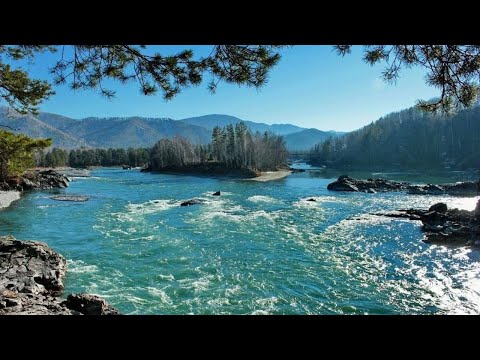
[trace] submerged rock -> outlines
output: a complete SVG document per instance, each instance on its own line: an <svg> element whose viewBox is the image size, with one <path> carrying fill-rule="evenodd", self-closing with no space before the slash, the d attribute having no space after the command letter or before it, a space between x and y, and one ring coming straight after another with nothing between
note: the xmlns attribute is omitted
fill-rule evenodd
<svg viewBox="0 0 480 360"><path fill-rule="evenodd" d="M56 195L49 197L53 200L60 201L67 201L80 202L84 202L89 200L89 197L87 196L67 195Z"/></svg>
<svg viewBox="0 0 480 360"><path fill-rule="evenodd" d="M206 201L199 199L192 199L181 203L180 206L187 206L199 204L202 204Z"/></svg>
<svg viewBox="0 0 480 360"><path fill-rule="evenodd" d="M0 314L35 314L52 315L59 314L63 315L84 314L119 314L102 299L92 295L73 295L73 301L66 300L60 297L64 291L63 278L66 273L66 261L62 256L51 249L45 243L34 241L20 241L11 236L1 236L0 241L0 289ZM82 307L78 304L87 304Z"/></svg>
<svg viewBox="0 0 480 360"><path fill-rule="evenodd" d="M214 192L212 195L215 196L220 196L221 194L221 192L219 191Z"/></svg>
<svg viewBox="0 0 480 360"><path fill-rule="evenodd" d="M310 198L305 201L312 202L316 202L316 199L312 198Z"/></svg>

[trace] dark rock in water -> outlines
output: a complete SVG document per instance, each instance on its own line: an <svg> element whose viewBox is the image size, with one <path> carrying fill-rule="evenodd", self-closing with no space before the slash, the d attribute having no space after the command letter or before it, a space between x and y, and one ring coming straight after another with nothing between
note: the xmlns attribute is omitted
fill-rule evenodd
<svg viewBox="0 0 480 360"><path fill-rule="evenodd" d="M60 201L67 201L80 202L84 202L89 200L89 197L87 196L66 195L65 195L57 195L49 197L53 200Z"/></svg>
<svg viewBox="0 0 480 360"><path fill-rule="evenodd" d="M430 212L433 211L440 213L445 213L447 210L447 205L444 203L436 203L430 207L428 211Z"/></svg>
<svg viewBox="0 0 480 360"><path fill-rule="evenodd" d="M480 182L466 182L455 184L449 184L437 185L433 184L421 185L414 185L404 182L399 182L382 179L375 179L370 178L366 180L359 180L351 178L347 175L341 175L338 179L327 186L327 190L338 191L346 191L355 192L357 191L369 193L393 191L405 191L409 194L422 195L441 195L445 194L461 196L473 196L480 195Z"/></svg>
<svg viewBox="0 0 480 360"><path fill-rule="evenodd" d="M338 191L343 191L358 192L358 191L371 193L375 192L396 191L400 191L406 189L408 184L381 179L356 180L351 178L347 175L342 175L335 181L327 186L327 190Z"/></svg>
<svg viewBox="0 0 480 360"><path fill-rule="evenodd" d="M480 214L480 198L477 202L476 207L474 211L476 214Z"/></svg>
<svg viewBox="0 0 480 360"><path fill-rule="evenodd" d="M88 294L70 294L67 298L66 304L69 309L77 311L85 315L119 315L119 312L111 306L103 299L97 296Z"/></svg>
<svg viewBox="0 0 480 360"><path fill-rule="evenodd" d="M129 170L133 168L132 167L128 165L125 165L121 167L125 170Z"/></svg>
<svg viewBox="0 0 480 360"><path fill-rule="evenodd" d="M141 169L140 172L151 172L153 169L151 165L148 165L148 166Z"/></svg>
<svg viewBox="0 0 480 360"><path fill-rule="evenodd" d="M64 291L63 278L66 273L66 262L64 258L48 247L45 243L34 241L20 241L11 236L1 236L0 241L0 314L13 314L17 315L28 314L38 314L51 315L60 314L64 315L85 314L112 314L117 312L103 300L95 296L89 295L83 295L78 299L74 297L75 301L68 301L60 297ZM87 304L83 308L78 306L79 303Z"/></svg>
<svg viewBox="0 0 480 360"><path fill-rule="evenodd" d="M181 203L180 206L187 206L199 204L203 204L204 202L204 200L196 199L191 199L193 200L189 200Z"/></svg>
<svg viewBox="0 0 480 360"><path fill-rule="evenodd" d="M221 194L221 192L219 191L214 192L212 195L215 196L220 196Z"/></svg>
<svg viewBox="0 0 480 360"><path fill-rule="evenodd" d="M301 169L293 168L289 167L288 170L289 170L293 173L302 173L307 171L305 169Z"/></svg>
<svg viewBox="0 0 480 360"><path fill-rule="evenodd" d="M422 221L423 225L426 230L441 230L441 229L447 220L447 218L444 214L434 211L428 211L421 215L420 220Z"/></svg>
<svg viewBox="0 0 480 360"><path fill-rule="evenodd" d="M427 210L412 209L406 210L399 210L397 213L375 214L390 217L407 217L411 220L422 220L422 229L426 237L424 241L433 244L459 246L480 246L480 217L476 211L471 211L455 209L448 209L444 203L439 203L432 206ZM478 202L476 206L480 207Z"/></svg>
<svg viewBox="0 0 480 360"><path fill-rule="evenodd" d="M407 193L413 195L425 195L426 193L426 192L422 187L413 185L408 188Z"/></svg>
<svg viewBox="0 0 480 360"><path fill-rule="evenodd" d="M312 198L310 198L305 201L313 202L316 202L316 199Z"/></svg>
<svg viewBox="0 0 480 360"><path fill-rule="evenodd" d="M437 185L429 184L427 186L423 187L423 190L429 195L438 195L443 194L445 193L445 189L441 186Z"/></svg>
<svg viewBox="0 0 480 360"><path fill-rule="evenodd" d="M443 187L447 188L445 189L446 193L450 195L465 196L473 196L480 195L480 181L478 182L464 182L453 184L448 185L448 184Z"/></svg>

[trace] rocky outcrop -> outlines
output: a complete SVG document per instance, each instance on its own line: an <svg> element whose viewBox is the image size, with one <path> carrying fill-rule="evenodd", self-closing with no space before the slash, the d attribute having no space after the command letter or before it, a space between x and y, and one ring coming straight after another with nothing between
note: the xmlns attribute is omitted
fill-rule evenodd
<svg viewBox="0 0 480 360"><path fill-rule="evenodd" d="M60 297L64 291L63 278L66 273L66 261L62 256L51 249L44 243L35 241L20 241L10 236L1 236L0 241L0 315L8 314L79 315L90 315L117 314L119 313L102 299L96 296L85 294L71 294L66 300Z"/></svg>
<svg viewBox="0 0 480 360"><path fill-rule="evenodd" d="M11 191L22 191L38 189L42 190L47 189L68 187L70 180L67 176L56 172L52 170L45 170L47 171L33 172L26 173L24 176L11 177L5 182L0 183L0 190Z"/></svg>
<svg viewBox="0 0 480 360"><path fill-rule="evenodd" d="M341 175L338 179L327 186L327 190L338 191L363 192L368 193L395 191L404 191L410 194L419 195L443 195L466 196L475 196L480 194L480 182L464 182L453 184L447 184L437 185L433 184L421 185L413 185L406 182L399 182L382 179L375 179L359 180L351 178L347 175Z"/></svg>
<svg viewBox="0 0 480 360"><path fill-rule="evenodd" d="M338 191L363 192L375 193L373 192L401 191L406 190L409 184L404 182L398 182L382 179L377 179L359 180L351 178L347 175L342 175L335 181L327 186L327 190Z"/></svg>
<svg viewBox="0 0 480 360"><path fill-rule="evenodd" d="M180 206L187 206L199 204L202 204L206 201L199 199L192 199L181 203Z"/></svg>
<svg viewBox="0 0 480 360"><path fill-rule="evenodd" d="M448 209L446 204L442 203L438 203L433 205L427 210L410 209L406 210L400 210L394 213L380 214L374 214L391 217L407 218L411 220L420 220L422 223L422 229L426 236L424 241L428 243L445 245L466 246L480 246L480 199L477 203L475 210L471 211L455 209Z"/></svg>
<svg viewBox="0 0 480 360"><path fill-rule="evenodd" d="M85 315L119 315L119 312L109 305L105 300L98 297L98 296L87 294L69 294L66 301L66 306L70 309L78 312Z"/></svg>

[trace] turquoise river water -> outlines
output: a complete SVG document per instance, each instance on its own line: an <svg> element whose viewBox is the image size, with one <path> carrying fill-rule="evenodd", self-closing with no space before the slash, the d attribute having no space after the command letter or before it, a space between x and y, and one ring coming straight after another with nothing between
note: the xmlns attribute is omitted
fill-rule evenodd
<svg viewBox="0 0 480 360"><path fill-rule="evenodd" d="M27 193L0 214L0 234L11 234L17 238L44 241L67 258L66 292L88 292L102 296L122 312L128 314L415 314L480 313L480 254L478 250L433 246L423 243L419 222L375 216L368 213L413 207L424 208L442 200L450 206L472 210L479 197L465 198L445 196L416 196L397 193L375 194L330 192L325 187L340 174L321 171L297 173L281 180L264 183L203 177L141 173L137 170L110 169L95 169L90 178L75 178L67 189ZM461 180L466 174L452 172L446 175L425 177L414 173L377 173L372 176L423 183ZM63 193L92 196L89 201L82 203L53 201L50 196ZM180 201L200 197L207 203L180 208ZM223 193L218 197L210 195L218 189ZM317 202L306 202L312 196Z"/></svg>

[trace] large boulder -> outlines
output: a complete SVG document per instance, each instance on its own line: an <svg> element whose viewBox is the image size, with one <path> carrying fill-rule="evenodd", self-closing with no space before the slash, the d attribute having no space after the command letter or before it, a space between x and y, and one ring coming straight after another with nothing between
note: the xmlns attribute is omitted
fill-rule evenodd
<svg viewBox="0 0 480 360"><path fill-rule="evenodd" d="M67 300L61 297L64 289L63 278L66 273L66 261L62 256L51 249L45 243L34 241L20 241L11 236L0 236L0 314L31 315L90 315L117 314L119 313L102 299L96 296L86 294L69 296Z"/></svg>
<svg viewBox="0 0 480 360"><path fill-rule="evenodd" d="M71 294L67 296L66 306L70 309L79 312L84 315L119 315L119 312L111 306L103 299L97 296L88 294Z"/></svg>
<svg viewBox="0 0 480 360"><path fill-rule="evenodd" d="M187 206L199 204L203 204L204 202L204 200L198 199L192 199L181 203L180 206Z"/></svg>
<svg viewBox="0 0 480 360"><path fill-rule="evenodd" d="M428 211L431 212L431 211L435 211L439 213L445 213L447 210L447 205L444 203L436 203L430 207Z"/></svg>

